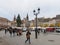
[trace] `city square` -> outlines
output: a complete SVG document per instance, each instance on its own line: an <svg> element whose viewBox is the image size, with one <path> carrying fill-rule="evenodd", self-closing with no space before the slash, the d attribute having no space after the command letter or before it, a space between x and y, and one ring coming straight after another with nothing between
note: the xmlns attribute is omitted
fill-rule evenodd
<svg viewBox="0 0 60 45"><path fill-rule="evenodd" d="M60 0L0 0L0 45L60 45L60 6L59 3L60 5Z"/></svg>
<svg viewBox="0 0 60 45"><path fill-rule="evenodd" d="M22 36L18 36L12 37L14 36L10 37L9 33L8 33L5 35L4 31L1 31L0 33L0 37L3 39L0 39L0 44L1 45L1 43L4 43L2 45L60 45L60 33L53 32L49 32L45 34L41 32L38 36L38 39L35 39L35 32L31 32L31 44L27 43L29 42L25 43L26 38L25 33L27 32L23 32L23 35ZM1 33L2 33L2 34L1 35ZM2 42L1 42L1 41L2 41Z"/></svg>

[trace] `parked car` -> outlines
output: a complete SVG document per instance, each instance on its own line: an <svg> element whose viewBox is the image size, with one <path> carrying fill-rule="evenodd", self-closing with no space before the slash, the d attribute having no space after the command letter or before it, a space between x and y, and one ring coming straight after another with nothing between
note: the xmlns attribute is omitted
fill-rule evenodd
<svg viewBox="0 0 60 45"><path fill-rule="evenodd" d="M22 30L24 32L26 32L27 28L25 27L23 27Z"/></svg>
<svg viewBox="0 0 60 45"><path fill-rule="evenodd" d="M47 29L43 27L42 29L41 27L41 32L47 31L45 30Z"/></svg>
<svg viewBox="0 0 60 45"><path fill-rule="evenodd" d="M30 29L31 31L35 31L36 29L36 27L31 27ZM41 28L42 27L37 27L37 30L40 30Z"/></svg>
<svg viewBox="0 0 60 45"><path fill-rule="evenodd" d="M57 30L55 31L60 33L60 27L56 27L55 29Z"/></svg>

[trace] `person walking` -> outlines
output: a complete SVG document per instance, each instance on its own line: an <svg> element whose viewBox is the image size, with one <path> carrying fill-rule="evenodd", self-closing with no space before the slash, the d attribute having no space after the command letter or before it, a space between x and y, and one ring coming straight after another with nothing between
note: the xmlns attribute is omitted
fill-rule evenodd
<svg viewBox="0 0 60 45"><path fill-rule="evenodd" d="M22 30L20 28L19 33L20 37L22 34Z"/></svg>
<svg viewBox="0 0 60 45"><path fill-rule="evenodd" d="M45 28L44 33L46 33L46 29Z"/></svg>
<svg viewBox="0 0 60 45"><path fill-rule="evenodd" d="M5 35L7 32L7 28L5 28Z"/></svg>
<svg viewBox="0 0 60 45"><path fill-rule="evenodd" d="M11 29L13 30L13 38L15 35L15 31L16 33L15 29Z"/></svg>
<svg viewBox="0 0 60 45"><path fill-rule="evenodd" d="M10 36L12 37L12 33L13 31L11 26L9 29Z"/></svg>
<svg viewBox="0 0 60 45"><path fill-rule="evenodd" d="M25 44L28 40L29 41L29 45L30 43L31 45L30 38L31 33L28 31L27 31L26 35L27 41L26 39Z"/></svg>

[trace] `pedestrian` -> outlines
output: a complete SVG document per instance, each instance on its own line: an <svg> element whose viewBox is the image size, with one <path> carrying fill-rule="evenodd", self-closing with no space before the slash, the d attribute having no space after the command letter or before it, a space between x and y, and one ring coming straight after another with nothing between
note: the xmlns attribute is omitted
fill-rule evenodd
<svg viewBox="0 0 60 45"><path fill-rule="evenodd" d="M5 35L7 32L7 28L5 28Z"/></svg>
<svg viewBox="0 0 60 45"><path fill-rule="evenodd" d="M12 37L12 33L13 31L11 27L9 29L10 36Z"/></svg>
<svg viewBox="0 0 60 45"><path fill-rule="evenodd" d="M28 40L30 45L31 44L30 40L30 36L31 34L28 30L26 34L26 39L28 39L24 42L26 43Z"/></svg>
<svg viewBox="0 0 60 45"><path fill-rule="evenodd" d="M17 29L17 36L19 36L19 29Z"/></svg>
<svg viewBox="0 0 60 45"><path fill-rule="evenodd" d="M44 30L44 33L46 33L46 30Z"/></svg>
<svg viewBox="0 0 60 45"><path fill-rule="evenodd" d="M40 34L40 29L37 29L38 34Z"/></svg>
<svg viewBox="0 0 60 45"><path fill-rule="evenodd" d="M11 29L13 30L13 38L15 35L15 31L16 33L15 29Z"/></svg>
<svg viewBox="0 0 60 45"><path fill-rule="evenodd" d="M22 34L22 30L20 28L19 33L20 37Z"/></svg>

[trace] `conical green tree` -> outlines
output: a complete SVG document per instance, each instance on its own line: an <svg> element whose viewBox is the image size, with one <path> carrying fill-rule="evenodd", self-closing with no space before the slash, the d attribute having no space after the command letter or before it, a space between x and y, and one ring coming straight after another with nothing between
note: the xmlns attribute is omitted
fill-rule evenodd
<svg viewBox="0 0 60 45"><path fill-rule="evenodd" d="M20 15L19 13L16 20L17 24L17 27L21 27L21 20Z"/></svg>

